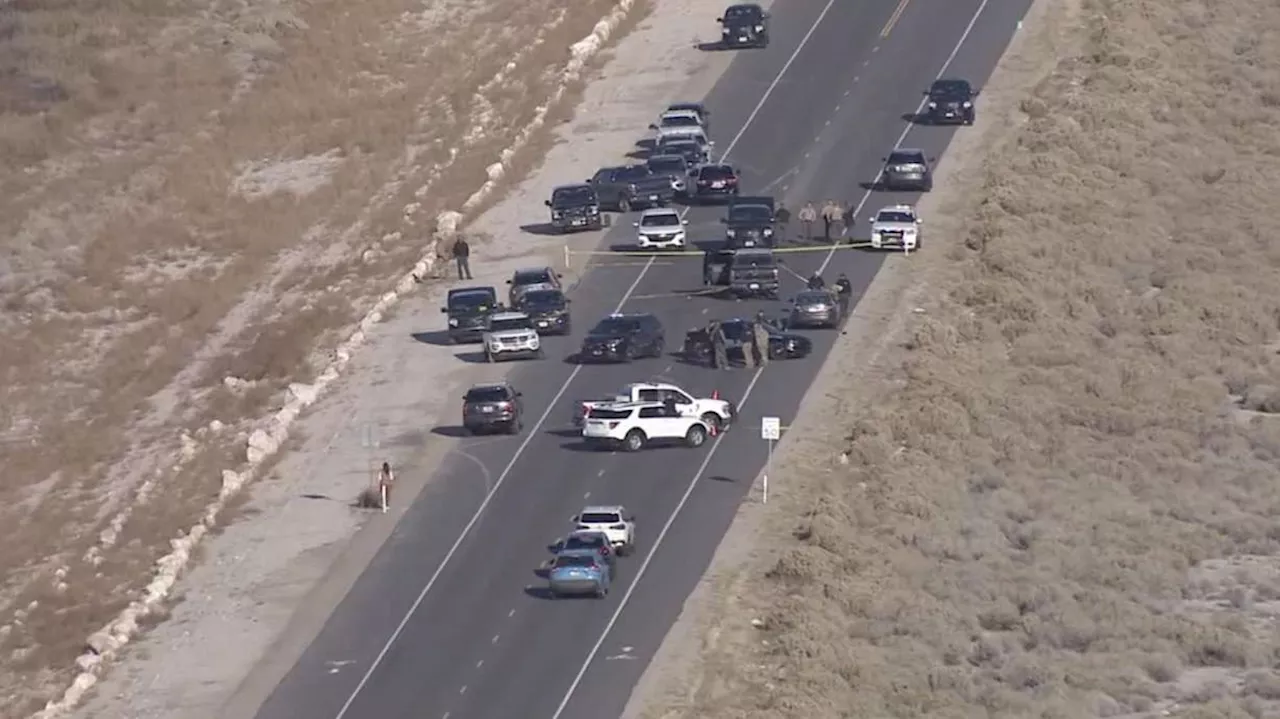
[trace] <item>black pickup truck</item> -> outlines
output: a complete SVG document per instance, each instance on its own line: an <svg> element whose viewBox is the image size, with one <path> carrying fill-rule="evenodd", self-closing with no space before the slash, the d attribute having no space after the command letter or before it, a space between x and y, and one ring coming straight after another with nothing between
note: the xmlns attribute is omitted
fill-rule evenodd
<svg viewBox="0 0 1280 719"><path fill-rule="evenodd" d="M676 192L669 177L655 172L645 165L630 165L630 166L606 168L599 170L588 182L596 192L602 206L622 212L653 207L665 207L673 202Z"/></svg>
<svg viewBox="0 0 1280 719"><path fill-rule="evenodd" d="M722 223L726 225L726 245L731 248L775 247L775 201L773 197L761 196L738 196L731 200Z"/></svg>
<svg viewBox="0 0 1280 719"><path fill-rule="evenodd" d="M779 293L779 271L777 259L772 250L766 248L734 249L728 268L728 285L730 293L739 297L764 297L777 300Z"/></svg>
<svg viewBox="0 0 1280 719"><path fill-rule="evenodd" d="M441 313L446 314L448 319L448 335L451 342L458 343L479 341L488 330L490 316L499 306L496 288L489 286L484 287L475 286L448 290L446 305L440 309Z"/></svg>
<svg viewBox="0 0 1280 719"><path fill-rule="evenodd" d="M595 191L589 184L559 186L554 188L550 199L544 202L550 210L550 225L556 232L563 233L582 230L600 230L606 223L600 211L600 201Z"/></svg>

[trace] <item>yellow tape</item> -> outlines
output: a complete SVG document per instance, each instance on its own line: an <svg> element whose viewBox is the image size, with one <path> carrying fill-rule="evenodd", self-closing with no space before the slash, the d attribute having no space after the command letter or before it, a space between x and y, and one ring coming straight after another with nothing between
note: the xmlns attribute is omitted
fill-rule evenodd
<svg viewBox="0 0 1280 719"><path fill-rule="evenodd" d="M606 251L584 250L569 250L567 254L574 255L636 257L703 257L705 252L698 250L670 251ZM871 246L870 241L859 241L851 243L834 245L824 245L808 247L790 247L774 248L773 253L825 252L848 249L865 249Z"/></svg>

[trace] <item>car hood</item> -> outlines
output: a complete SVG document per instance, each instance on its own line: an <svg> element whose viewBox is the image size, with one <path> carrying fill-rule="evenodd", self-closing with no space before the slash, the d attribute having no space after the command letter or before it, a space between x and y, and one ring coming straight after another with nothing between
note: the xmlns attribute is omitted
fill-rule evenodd
<svg viewBox="0 0 1280 719"><path fill-rule="evenodd" d="M495 332L490 332L486 333L486 337L493 339L526 339L538 336L535 330L529 329L522 329L520 330L507 330Z"/></svg>
<svg viewBox="0 0 1280 719"><path fill-rule="evenodd" d="M622 341L626 339L624 336L615 334L589 334L584 338L584 342L593 343L609 343Z"/></svg>
<svg viewBox="0 0 1280 719"><path fill-rule="evenodd" d="M673 225L642 227L638 228L639 234L648 235L664 235L673 234L684 231L684 226L677 224Z"/></svg>
<svg viewBox="0 0 1280 719"><path fill-rule="evenodd" d="M567 313L567 307L543 307L539 308L531 307L526 307L523 311L532 318L541 318L561 315Z"/></svg>
<svg viewBox="0 0 1280 719"><path fill-rule="evenodd" d="M886 222L875 222L872 227L873 231L878 232L890 231L891 232L913 232L917 231L916 225L912 223Z"/></svg>
<svg viewBox="0 0 1280 719"><path fill-rule="evenodd" d="M566 205L560 206L552 205L552 212L567 213L588 213L594 211L598 211L599 207L597 204L584 204L580 205Z"/></svg>

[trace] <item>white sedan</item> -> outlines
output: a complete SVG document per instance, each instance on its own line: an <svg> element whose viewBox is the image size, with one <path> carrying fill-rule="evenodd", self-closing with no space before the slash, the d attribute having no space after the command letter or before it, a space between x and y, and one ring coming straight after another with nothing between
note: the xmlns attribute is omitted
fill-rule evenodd
<svg viewBox="0 0 1280 719"><path fill-rule="evenodd" d="M642 249L684 248L686 244L686 229L687 223L674 208L656 208L644 211L637 222L633 223L637 230L637 245Z"/></svg>

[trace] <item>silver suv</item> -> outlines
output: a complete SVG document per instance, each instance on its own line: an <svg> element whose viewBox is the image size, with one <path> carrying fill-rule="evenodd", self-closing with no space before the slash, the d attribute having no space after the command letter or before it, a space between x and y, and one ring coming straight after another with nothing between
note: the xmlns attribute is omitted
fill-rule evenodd
<svg viewBox="0 0 1280 719"><path fill-rule="evenodd" d="M927 158L922 149L896 149L884 161L881 180L881 188L888 191L903 190L925 192L932 190L931 158Z"/></svg>

